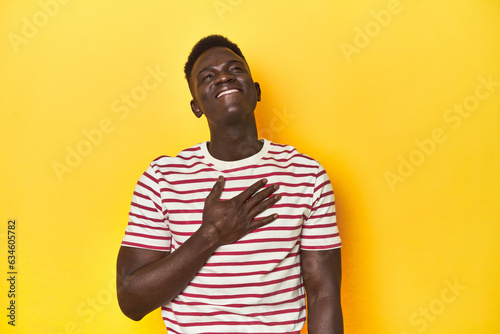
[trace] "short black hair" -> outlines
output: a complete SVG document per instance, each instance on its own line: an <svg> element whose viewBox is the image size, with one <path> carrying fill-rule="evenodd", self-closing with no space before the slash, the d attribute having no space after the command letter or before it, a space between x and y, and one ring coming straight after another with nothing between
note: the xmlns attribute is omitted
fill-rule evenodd
<svg viewBox="0 0 500 334"><path fill-rule="evenodd" d="M227 38L221 35L214 34L205 37L199 40L194 46L191 51L185 64L184 69L185 77L190 85L190 78L194 64L199 57L206 51L211 48L216 47L225 47L229 49L242 58L246 63L246 60L238 46Z"/></svg>

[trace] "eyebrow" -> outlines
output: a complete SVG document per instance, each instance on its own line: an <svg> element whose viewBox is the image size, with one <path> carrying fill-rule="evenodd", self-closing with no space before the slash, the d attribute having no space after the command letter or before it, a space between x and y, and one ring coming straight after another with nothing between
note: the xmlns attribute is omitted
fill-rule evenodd
<svg viewBox="0 0 500 334"><path fill-rule="evenodd" d="M223 63L224 66L230 65L234 63L240 63L241 65L245 65L239 60L229 60ZM197 76L198 78L200 74L206 71L208 71L215 67L216 66L206 66L198 72Z"/></svg>

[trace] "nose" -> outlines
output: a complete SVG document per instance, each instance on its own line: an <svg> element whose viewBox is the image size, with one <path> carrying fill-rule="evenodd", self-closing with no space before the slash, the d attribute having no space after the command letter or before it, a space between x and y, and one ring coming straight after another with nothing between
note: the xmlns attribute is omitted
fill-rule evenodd
<svg viewBox="0 0 500 334"><path fill-rule="evenodd" d="M235 79L234 75L228 71L224 70L221 70L216 76L214 82L215 85L217 85L220 83L224 83L232 81Z"/></svg>

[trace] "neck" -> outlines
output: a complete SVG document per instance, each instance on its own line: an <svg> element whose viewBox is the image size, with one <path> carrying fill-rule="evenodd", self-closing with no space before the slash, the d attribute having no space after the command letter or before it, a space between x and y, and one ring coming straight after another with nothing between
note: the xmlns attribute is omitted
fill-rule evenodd
<svg viewBox="0 0 500 334"><path fill-rule="evenodd" d="M258 139L257 127L255 121L251 122L252 123L236 124L222 129L212 126L210 127L211 139L208 145L208 149L211 155L218 160L229 161L234 161L244 159L253 155L259 152L263 144Z"/></svg>

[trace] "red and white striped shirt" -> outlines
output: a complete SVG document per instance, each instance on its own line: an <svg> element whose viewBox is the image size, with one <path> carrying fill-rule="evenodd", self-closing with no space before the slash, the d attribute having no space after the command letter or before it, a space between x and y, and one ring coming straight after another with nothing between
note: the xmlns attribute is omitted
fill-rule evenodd
<svg viewBox="0 0 500 334"><path fill-rule="evenodd" d="M306 319L305 298L300 263L300 250L326 250L340 247L341 243L336 222L334 199L331 183L323 167L315 160L298 152L295 148L264 140L263 148L256 154L240 161L223 161L212 158L207 149L207 142L198 144L181 152L175 157L162 156L153 161L137 183L132 200L128 223L122 245L160 251L173 252L201 226L204 201L220 174L225 177L227 183L220 199L230 199L260 179L268 178L268 185L278 184L282 199L260 216L278 213L280 217L273 222L255 230L234 243L222 246L217 250L183 291L167 305L162 307L162 315L169 333L299 333Z"/></svg>

